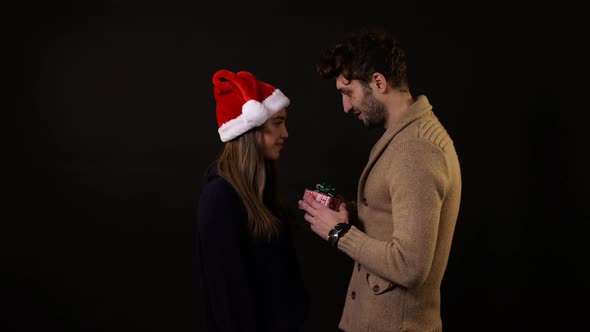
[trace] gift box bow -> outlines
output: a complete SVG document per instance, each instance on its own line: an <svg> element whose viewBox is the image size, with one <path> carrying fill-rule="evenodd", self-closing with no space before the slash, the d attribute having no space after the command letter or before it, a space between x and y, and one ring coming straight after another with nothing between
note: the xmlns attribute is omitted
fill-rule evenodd
<svg viewBox="0 0 590 332"><path fill-rule="evenodd" d="M322 193L331 197L335 197L335 188L325 183L321 183L316 185L316 189L315 191Z"/></svg>

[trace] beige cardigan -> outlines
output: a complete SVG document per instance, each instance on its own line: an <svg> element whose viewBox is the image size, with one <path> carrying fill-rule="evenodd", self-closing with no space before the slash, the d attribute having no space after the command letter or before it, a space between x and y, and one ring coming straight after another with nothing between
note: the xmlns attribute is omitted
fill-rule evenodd
<svg viewBox="0 0 590 332"><path fill-rule="evenodd" d="M338 248L355 260L354 266L339 327L345 331L442 331L442 323L440 315L440 287L447 264L460 204L461 190L461 177L459 161L452 140L433 112L426 96L420 95L396 124L387 130L374 146L358 184L358 225L352 227L338 243Z"/></svg>

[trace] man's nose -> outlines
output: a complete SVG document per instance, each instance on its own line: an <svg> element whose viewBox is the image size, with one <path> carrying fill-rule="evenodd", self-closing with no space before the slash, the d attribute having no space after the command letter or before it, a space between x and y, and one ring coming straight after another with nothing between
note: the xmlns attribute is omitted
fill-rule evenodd
<svg viewBox="0 0 590 332"><path fill-rule="evenodd" d="M343 109L345 113L349 113L350 112L352 108L352 104L347 100L349 99L345 97L344 96L342 100L343 108Z"/></svg>

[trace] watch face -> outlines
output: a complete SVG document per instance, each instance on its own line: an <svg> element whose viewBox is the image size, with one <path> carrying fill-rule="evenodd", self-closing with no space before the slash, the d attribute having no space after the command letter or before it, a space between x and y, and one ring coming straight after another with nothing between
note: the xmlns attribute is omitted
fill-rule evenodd
<svg viewBox="0 0 590 332"><path fill-rule="evenodd" d="M329 231L328 236L328 242L333 245L337 238L336 233L337 235L337 231L334 229L333 229Z"/></svg>
<svg viewBox="0 0 590 332"><path fill-rule="evenodd" d="M338 223L332 230L329 231L328 236L328 240L333 246L337 243L341 233L344 234L350 228L349 224L342 223Z"/></svg>

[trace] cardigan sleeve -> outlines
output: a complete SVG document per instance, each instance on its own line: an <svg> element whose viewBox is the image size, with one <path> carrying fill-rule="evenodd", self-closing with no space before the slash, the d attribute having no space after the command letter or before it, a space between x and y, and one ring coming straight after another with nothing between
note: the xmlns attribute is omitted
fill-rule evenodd
<svg viewBox="0 0 590 332"><path fill-rule="evenodd" d="M251 287L251 280L245 246L247 216L239 197L231 185L220 177L205 184L199 200L197 225L203 289L204 295L205 319L212 330L218 331L256 331L256 307L253 293Z"/></svg>
<svg viewBox="0 0 590 332"><path fill-rule="evenodd" d="M397 147L396 155L391 162L388 175L389 191L391 199L391 216L396 223L390 241L381 241L370 237L355 227L345 234L339 243L339 248L370 270L395 283L408 288L423 283L429 275L435 254L441 211L449 180L444 153L436 146L425 140L413 139Z"/></svg>

